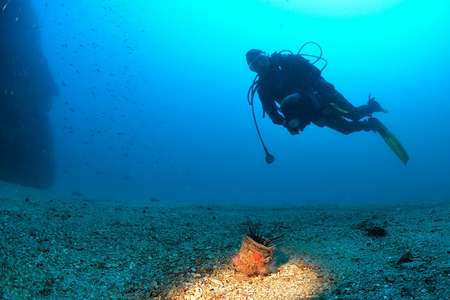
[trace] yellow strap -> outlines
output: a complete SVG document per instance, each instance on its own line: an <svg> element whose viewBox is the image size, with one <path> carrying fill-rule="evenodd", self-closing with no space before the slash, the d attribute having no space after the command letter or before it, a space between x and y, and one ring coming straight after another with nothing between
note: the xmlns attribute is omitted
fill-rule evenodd
<svg viewBox="0 0 450 300"><path fill-rule="evenodd" d="M350 111L346 110L343 108L337 105L336 103L330 102L330 105L337 110L342 113L348 114L349 112Z"/></svg>

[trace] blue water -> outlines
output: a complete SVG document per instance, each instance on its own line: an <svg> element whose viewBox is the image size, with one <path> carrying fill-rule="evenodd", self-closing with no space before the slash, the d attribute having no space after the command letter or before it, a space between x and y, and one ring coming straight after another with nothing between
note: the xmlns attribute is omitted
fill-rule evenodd
<svg viewBox="0 0 450 300"><path fill-rule="evenodd" d="M297 6L298 1L163 1L125 0L95 1L35 0L34 5L40 21L42 45L59 90L50 114L55 142L57 175L53 190L67 194L78 191L92 198L109 200L145 201L154 196L167 203L178 201L219 203L230 202L256 204L315 202L440 200L450 198L450 123L449 118L450 54L450 1L380 1L378 7L373 0L357 8L356 1L343 1L341 7L330 7L330 0L316 6ZM245 94L254 77L246 65L245 54L251 47L270 52L286 49L296 51L302 43L311 40L319 42L329 63L323 75L355 105L364 104L371 92L390 112L379 117L398 137L409 152L410 162L406 167L392 154L380 137L372 133L358 133L346 136L328 129L311 126L298 136L292 136L283 128L272 124L268 118L260 120L261 128L271 150L278 158L273 165L266 165L253 125ZM261 110L257 100L257 116ZM308 51L318 53L312 46Z"/></svg>

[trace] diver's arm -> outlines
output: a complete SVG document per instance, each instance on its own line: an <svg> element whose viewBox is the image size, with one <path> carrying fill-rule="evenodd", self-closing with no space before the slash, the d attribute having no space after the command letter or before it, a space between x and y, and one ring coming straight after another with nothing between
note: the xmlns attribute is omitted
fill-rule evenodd
<svg viewBox="0 0 450 300"><path fill-rule="evenodd" d="M267 113L274 124L283 125L285 120L284 119L282 115L278 112L278 109L275 103L275 98L271 97L269 93L265 92L264 89L259 88L258 91L258 95L262 105L264 112Z"/></svg>

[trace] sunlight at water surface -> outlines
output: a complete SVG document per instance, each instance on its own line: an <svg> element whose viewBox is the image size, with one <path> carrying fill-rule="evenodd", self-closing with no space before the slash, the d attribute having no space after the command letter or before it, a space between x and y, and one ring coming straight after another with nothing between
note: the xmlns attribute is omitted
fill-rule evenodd
<svg viewBox="0 0 450 300"><path fill-rule="evenodd" d="M292 10L299 11L299 12L331 16L347 16L364 15L372 13L377 13L385 10L399 4L403 0L266 0L278 6Z"/></svg>

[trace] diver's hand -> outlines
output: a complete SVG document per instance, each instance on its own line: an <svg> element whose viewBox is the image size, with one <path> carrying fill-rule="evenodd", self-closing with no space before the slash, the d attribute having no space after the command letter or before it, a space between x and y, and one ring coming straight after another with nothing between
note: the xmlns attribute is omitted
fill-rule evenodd
<svg viewBox="0 0 450 300"><path fill-rule="evenodd" d="M298 135L300 132L298 128L295 128L295 129L288 127L290 126L285 126L288 131L291 135Z"/></svg>
<svg viewBox="0 0 450 300"><path fill-rule="evenodd" d="M283 125L285 124L285 120L280 114L276 114L271 117L273 123L279 125Z"/></svg>

